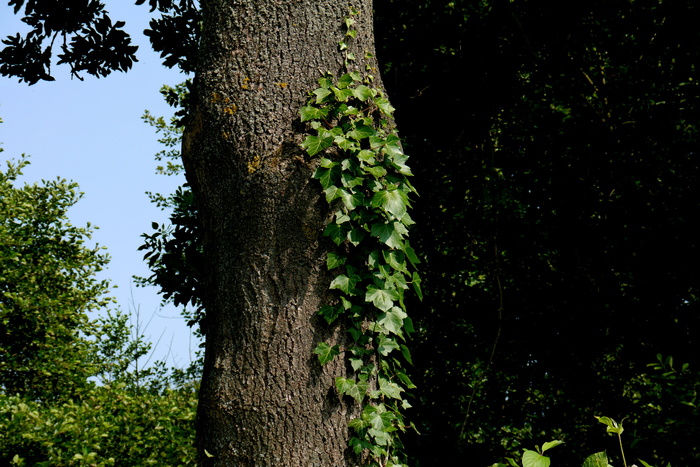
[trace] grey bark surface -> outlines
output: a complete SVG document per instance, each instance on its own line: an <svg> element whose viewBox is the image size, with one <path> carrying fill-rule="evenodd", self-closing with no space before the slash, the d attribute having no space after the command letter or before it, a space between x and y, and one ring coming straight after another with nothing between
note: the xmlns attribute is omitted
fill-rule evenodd
<svg viewBox="0 0 700 467"><path fill-rule="evenodd" d="M192 106L183 143L183 161L200 210L206 261L206 351L198 414L199 465L254 466L351 466L359 463L346 446L350 435L347 423L357 410L351 400L340 398L335 390L334 378L349 375L341 358L322 368L312 351L320 341L344 343L345 330L330 327L315 315L321 305L332 301L324 257L331 244L320 237L328 212L319 184L311 178L316 162L299 148L305 129L297 114L323 72L329 71L337 76L344 72L343 57L337 42L344 37L343 22L351 5L361 13L355 17L358 36L352 47L359 58L374 51L371 0L359 0L351 3L335 0L210 0L203 2L204 28Z"/></svg>

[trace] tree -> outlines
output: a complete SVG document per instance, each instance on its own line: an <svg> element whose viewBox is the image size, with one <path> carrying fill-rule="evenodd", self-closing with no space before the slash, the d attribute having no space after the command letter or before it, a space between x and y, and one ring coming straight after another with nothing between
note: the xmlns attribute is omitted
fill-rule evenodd
<svg viewBox="0 0 700 467"><path fill-rule="evenodd" d="M17 163L8 162L6 170L0 174L0 389L6 394L17 394L38 400L69 396L90 385L88 378L99 371L99 363L89 341L96 329L87 314L106 305L110 300L105 295L109 283L93 276L107 264L108 256L100 252L100 247L88 247L85 243L90 237L91 229L71 226L65 213L81 196L77 191L77 185L60 179L16 188L14 184L29 161L22 157Z"/></svg>
<svg viewBox="0 0 700 467"><path fill-rule="evenodd" d="M94 338L81 350L96 355L97 365L91 366L95 372L89 381L85 380L79 392L52 394L44 400L37 400L27 395L0 394L0 465L119 465L126 463L140 465L191 465L196 458L195 437L196 392L198 384L185 372L174 370L169 373L160 361L151 366L143 365L143 357L148 354L152 345L129 324L129 315L116 311L110 311L94 321ZM66 366L74 366L77 373L84 371L84 361L79 358L66 359ZM51 369L51 362L38 361L32 362L40 370Z"/></svg>
<svg viewBox="0 0 700 467"><path fill-rule="evenodd" d="M0 172L0 433L0 465L111 465L124 461L137 464L180 465L192 463L196 455L194 445L197 383L189 371L175 370L169 372L161 361L147 367L142 361L152 346L128 324L127 314L104 309L111 300L105 294L110 284L94 277L107 263L108 257L99 246L87 246L92 229L75 227L68 221L67 210L81 198L77 185L61 179L17 186L18 179L29 162L24 155L18 162L9 161L5 170ZM96 318L89 315L99 309L103 315Z"/></svg>
<svg viewBox="0 0 700 467"><path fill-rule="evenodd" d="M182 153L187 176L197 201L203 235L206 269L204 301L207 314L206 351L198 414L200 454L207 465L352 465L356 462L347 451L348 423L354 407L334 393L332 377L348 374L340 361L321 369L310 354L320 340L343 344L345 337L340 329L329 330L316 313L323 303L330 303L329 277L324 268L328 245L318 239L328 212L311 177L317 164L299 148L304 130L297 114L321 73L329 71L337 76L345 70L344 56L338 52L338 40L343 37L343 18L349 14L348 4L331 1L309 3L265 2L253 4L233 2L203 4L204 28L193 97L185 132ZM358 35L352 46L358 58L374 51L371 2L356 2Z"/></svg>

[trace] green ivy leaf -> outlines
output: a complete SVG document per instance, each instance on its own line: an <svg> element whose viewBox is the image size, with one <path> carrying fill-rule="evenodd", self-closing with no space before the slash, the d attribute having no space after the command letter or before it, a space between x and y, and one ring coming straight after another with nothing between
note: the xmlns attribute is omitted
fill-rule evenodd
<svg viewBox="0 0 700 467"><path fill-rule="evenodd" d="M332 93L329 89L321 87L313 91L313 94L317 95L316 96L316 104L321 104L330 100L328 98Z"/></svg>
<svg viewBox="0 0 700 467"><path fill-rule="evenodd" d="M411 283L416 294L421 301L423 300L423 296L421 286L421 279L418 273L414 271Z"/></svg>
<svg viewBox="0 0 700 467"><path fill-rule="evenodd" d="M410 317L406 317L404 320L404 324L403 327L405 331L409 334L414 333L415 331L412 321Z"/></svg>
<svg viewBox="0 0 700 467"><path fill-rule="evenodd" d="M310 120L314 120L323 119L328 114L329 110L328 108L321 108L310 106L306 106L301 108L300 112L301 120L302 122Z"/></svg>
<svg viewBox="0 0 700 467"><path fill-rule="evenodd" d="M327 89L331 87L333 83L332 82L332 76L330 73L326 73L325 75L318 80L318 84L323 88Z"/></svg>
<svg viewBox="0 0 700 467"><path fill-rule="evenodd" d="M344 189L339 189L340 195L346 208L350 211L354 210L355 208L364 204L364 193L351 193Z"/></svg>
<svg viewBox="0 0 700 467"><path fill-rule="evenodd" d="M394 154L391 158L392 165L393 165L398 169L400 173L406 176L412 176L411 168L406 165L406 163L408 156L401 154Z"/></svg>
<svg viewBox="0 0 700 467"><path fill-rule="evenodd" d="M409 377L403 372L399 370L396 374L406 387L406 388L411 389L416 388L415 384L413 384ZM404 347L406 346L402 346L402 348Z"/></svg>
<svg viewBox="0 0 700 467"><path fill-rule="evenodd" d="M327 252L327 269L330 270L334 269L344 264L345 264L346 258L337 254L333 252Z"/></svg>
<svg viewBox="0 0 700 467"><path fill-rule="evenodd" d="M341 308L337 306L325 305L321 307L318 313L325 319L328 324L332 324L338 317L341 313Z"/></svg>
<svg viewBox="0 0 700 467"><path fill-rule="evenodd" d="M383 251L382 253L384 260L389 266L395 270L408 274L406 259L404 252L399 250L392 250L388 251Z"/></svg>
<svg viewBox="0 0 700 467"><path fill-rule="evenodd" d="M330 169L338 165L338 163L333 161L333 160L323 157L322 157L319 162L319 167ZM319 177L314 177L317 178Z"/></svg>
<svg viewBox="0 0 700 467"><path fill-rule="evenodd" d="M378 308L383 311L387 311L393 307L393 301L399 298L397 293L392 290L379 289L376 287L371 285L367 287L367 291L365 297L365 301L373 303Z"/></svg>
<svg viewBox="0 0 700 467"><path fill-rule="evenodd" d="M402 399L401 394L405 390L397 384L381 376L378 377L379 385L379 389L381 393L388 397L400 400Z"/></svg>
<svg viewBox="0 0 700 467"><path fill-rule="evenodd" d="M383 190L376 193L373 197L371 203L372 207L377 208L382 208L391 214L395 219L400 220L406 214L408 201L407 195L403 191L396 189L391 190Z"/></svg>
<svg viewBox="0 0 700 467"><path fill-rule="evenodd" d="M391 284L395 287L402 298L403 294L403 290L408 289L408 287L404 273L398 271L392 274L391 274L387 283Z"/></svg>
<svg viewBox="0 0 700 467"><path fill-rule="evenodd" d="M364 364L363 360L362 358L354 357L350 357L349 360L351 366L356 373Z"/></svg>
<svg viewBox="0 0 700 467"><path fill-rule="evenodd" d="M386 408L382 403L377 405L369 405L364 408L362 414L362 418L371 426L376 429L380 430L384 428L385 424L381 417L381 413L386 413Z"/></svg>
<svg viewBox="0 0 700 467"><path fill-rule="evenodd" d="M389 103L388 99L384 98L379 98L374 100L376 104L385 115L391 116L395 110L395 108Z"/></svg>
<svg viewBox="0 0 700 467"><path fill-rule="evenodd" d="M372 97L372 90L368 87L364 85L358 85L352 92L353 96L363 102Z"/></svg>
<svg viewBox="0 0 700 467"><path fill-rule="evenodd" d="M336 277L330 284L329 289L337 289L343 292L348 295L355 295L355 285L359 279L356 275L352 275L349 277L343 274Z"/></svg>
<svg viewBox="0 0 700 467"><path fill-rule="evenodd" d="M361 186L363 183L363 177L357 177L347 172L342 172L341 177L342 183L344 187L349 188L353 188L357 186Z"/></svg>
<svg viewBox="0 0 700 467"><path fill-rule="evenodd" d="M339 147L345 151L355 148L356 144L351 140L347 139L343 136L336 136L334 139L334 144L335 144Z"/></svg>
<svg viewBox="0 0 700 467"><path fill-rule="evenodd" d="M379 264L380 252L377 250L372 250L368 256L368 257L367 261L369 269L375 269L378 265Z"/></svg>
<svg viewBox="0 0 700 467"><path fill-rule="evenodd" d="M408 212L402 217L401 222L403 225L408 226L415 224L415 223L410 216Z"/></svg>
<svg viewBox="0 0 700 467"><path fill-rule="evenodd" d="M381 355L386 356L391 352L400 348L398 343L392 338L385 335L379 335L377 345L377 350Z"/></svg>
<svg viewBox="0 0 700 467"><path fill-rule="evenodd" d="M363 332L361 330L354 327L350 327L349 329L348 327L348 333L350 334L354 341L359 343L363 336Z"/></svg>
<svg viewBox="0 0 700 467"><path fill-rule="evenodd" d="M357 167L357 164L355 160L350 158L345 158L340 163L342 171L346 174L349 172L355 172L355 168Z"/></svg>
<svg viewBox="0 0 700 467"><path fill-rule="evenodd" d="M333 87L332 90L336 99L340 102L345 102L353 95L353 91L351 89L345 88L339 88Z"/></svg>
<svg viewBox="0 0 700 467"><path fill-rule="evenodd" d="M347 395L355 399L358 403L362 403L362 401L366 395L369 388L369 383L365 381L356 382L350 379L340 377L336 379L336 386L338 390L341 394Z"/></svg>
<svg viewBox="0 0 700 467"><path fill-rule="evenodd" d="M349 73L342 75L338 80L338 87L342 89L344 89L353 84L354 81L353 76Z"/></svg>
<svg viewBox="0 0 700 467"><path fill-rule="evenodd" d="M314 353L318 355L319 362L324 365L332 360L335 356L339 355L339 347L336 345L331 347L330 345L324 342L320 342L314 350Z"/></svg>
<svg viewBox="0 0 700 467"><path fill-rule="evenodd" d="M337 186L333 185L331 185L326 189L324 190L325 196L327 203L330 203L341 196L339 192L340 191Z"/></svg>
<svg viewBox="0 0 700 467"><path fill-rule="evenodd" d="M346 239L354 246L357 246L365 237L365 233L360 230L356 228L348 231Z"/></svg>
<svg viewBox="0 0 700 467"><path fill-rule="evenodd" d="M368 166L363 168L365 172L369 173L378 179L386 175L387 173L386 169L384 167L378 166Z"/></svg>
<svg viewBox="0 0 700 467"><path fill-rule="evenodd" d="M313 156L319 152L327 148L332 146L333 142L333 135L329 135L322 137L314 136L309 134L301 145L307 152L309 156Z"/></svg>
<svg viewBox="0 0 700 467"><path fill-rule="evenodd" d="M375 162L375 153L372 151L368 150L364 149L366 150L361 150L357 155L358 159L366 164L374 164Z"/></svg>
<svg viewBox="0 0 700 467"><path fill-rule="evenodd" d="M384 138L377 136L371 136L369 139L370 144L370 148L374 150L378 150L382 148L386 143L386 141Z"/></svg>
<svg viewBox="0 0 700 467"><path fill-rule="evenodd" d="M348 424L348 426L357 430L358 431L368 427L369 423L361 418L353 418Z"/></svg>
<svg viewBox="0 0 700 467"><path fill-rule="evenodd" d="M347 137L359 141L364 138L368 138L375 135L376 131L372 127L365 125L357 125L355 128L347 133ZM369 151L373 156L374 152Z"/></svg>
<svg viewBox="0 0 700 467"><path fill-rule="evenodd" d="M406 242L404 249L405 252L407 257L411 263L414 267L421 262L420 260L415 253L415 250L411 247L410 246L408 242Z"/></svg>
<svg viewBox="0 0 700 467"><path fill-rule="evenodd" d="M368 432L373 438L376 444L380 446L387 446L391 438L389 432L372 428L368 428ZM380 457L382 456L377 456Z"/></svg>
<svg viewBox="0 0 700 467"><path fill-rule="evenodd" d="M401 336L402 332L403 322L407 315L401 308L395 306L379 315L377 323L395 335Z"/></svg>
<svg viewBox="0 0 700 467"><path fill-rule="evenodd" d="M342 244L346 240L348 233L350 229L344 225L340 225L336 223L329 223L324 230L323 235L330 237L333 242L337 245Z"/></svg>
<svg viewBox="0 0 700 467"><path fill-rule="evenodd" d="M371 227L371 235L377 237L391 248L400 249L402 248L403 244L402 245L403 236L408 232L405 226L399 222L395 221L390 223L378 224L373 224Z"/></svg>
<svg viewBox="0 0 700 467"><path fill-rule="evenodd" d="M400 156L404 156L403 151L401 147L400 139L397 135L392 133L393 134L388 135L385 141L384 148L387 154L393 157Z"/></svg>

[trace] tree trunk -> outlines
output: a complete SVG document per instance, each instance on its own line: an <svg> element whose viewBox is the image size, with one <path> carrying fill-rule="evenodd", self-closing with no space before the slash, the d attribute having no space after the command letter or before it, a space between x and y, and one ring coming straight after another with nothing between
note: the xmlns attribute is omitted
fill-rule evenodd
<svg viewBox="0 0 700 467"><path fill-rule="evenodd" d="M356 0L351 4L336 0L209 0L203 3L204 29L190 117L183 144L183 161L200 209L207 269L205 273L206 351L198 414L198 448L201 465L251 466L312 466L333 467L359 464L347 447L349 419L354 415L354 404L339 397L334 386L334 377L349 375L341 358L322 368L312 351L320 341L342 343L346 338L343 329L331 328L315 315L321 305L331 300L324 256L331 243L320 238L328 211L320 186L311 177L317 163L299 148L305 129L297 114L323 72L329 71L337 76L344 72L344 54L337 45L344 35L343 20L352 5L360 14L355 17L358 36L350 46L358 57L374 51L371 0Z"/></svg>

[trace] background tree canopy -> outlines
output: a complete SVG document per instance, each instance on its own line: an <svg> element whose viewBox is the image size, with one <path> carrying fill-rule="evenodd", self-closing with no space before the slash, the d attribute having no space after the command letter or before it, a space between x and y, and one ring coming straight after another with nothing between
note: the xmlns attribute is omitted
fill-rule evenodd
<svg viewBox="0 0 700 467"><path fill-rule="evenodd" d="M561 464L576 465L586 457L580 447L603 443L592 415L611 412L635 426L635 453L650 463L656 454L676 465L691 465L697 458L698 413L695 406L668 399L645 406L656 394L646 367L661 352L697 367L699 230L693 219L699 208L697 143L699 91L695 67L698 62L697 6L691 2L590 2L564 5L560 2L396 2L378 2L379 58L384 61L386 85L397 110L397 121L415 162L417 187L421 196L416 217L425 264L426 302L415 305L423 333L415 349L420 402L414 415L424 429L413 445L419 465L436 465L467 457L482 465L520 446L518 438L528 446L559 436L567 440L570 456ZM680 389L674 395L693 402L698 380L687 395Z"/></svg>
<svg viewBox="0 0 700 467"><path fill-rule="evenodd" d="M13 185L29 162L24 158L15 164L8 163L6 171L0 173L0 390L8 394L17 394L40 400L54 399L62 395L69 397L90 383L86 380L98 372L98 360L87 339L94 338L97 328L89 321L88 313L105 306L110 300L105 295L108 288L108 281L99 281L93 276L106 265L108 259L99 249L86 246L91 230L70 225L66 212L80 197L74 184L59 180L19 187Z"/></svg>
<svg viewBox="0 0 700 467"><path fill-rule="evenodd" d="M193 443L196 402L196 370L172 370L157 362L151 365L144 363L151 347L132 327L125 312L105 310L111 300L106 294L108 281L94 279L95 274L107 265L108 257L97 247L87 246L92 227L75 227L68 221L67 210L80 199L76 184L60 179L16 186L28 159L23 157L0 171L0 434L0 465L114 465L125 461L135 465L184 465L193 463L195 454ZM100 309L101 316L93 316Z"/></svg>

